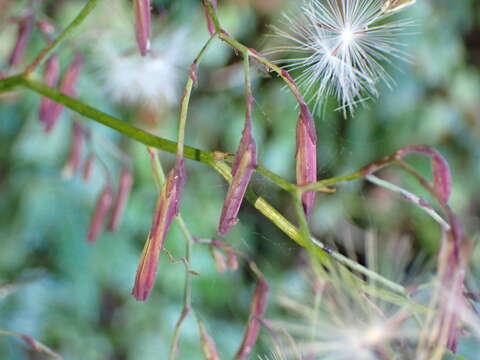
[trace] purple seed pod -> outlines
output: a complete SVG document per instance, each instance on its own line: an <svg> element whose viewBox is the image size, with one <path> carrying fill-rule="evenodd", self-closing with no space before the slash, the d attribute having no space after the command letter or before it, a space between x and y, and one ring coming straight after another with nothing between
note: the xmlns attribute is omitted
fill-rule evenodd
<svg viewBox="0 0 480 360"><path fill-rule="evenodd" d="M112 214L110 220L108 229L112 232L116 231L120 222L126 203L127 203L130 192L133 185L133 177L131 172L129 168L125 167L122 171L120 178L119 189L113 207Z"/></svg>
<svg viewBox="0 0 480 360"><path fill-rule="evenodd" d="M151 15L150 8L151 10L150 0L134 0L135 22L137 43L142 56L146 56L150 48L151 19Z"/></svg>
<svg viewBox="0 0 480 360"><path fill-rule="evenodd" d="M263 277L259 277L259 281L252 300L249 319L242 343L236 355L235 360L239 360L244 359L249 356L257 340L261 325L259 320L263 315L266 309L269 289L267 281Z"/></svg>
<svg viewBox="0 0 480 360"><path fill-rule="evenodd" d="M82 177L84 182L86 182L90 179L94 163L94 159L95 159L93 154L90 154L87 158L84 165Z"/></svg>
<svg viewBox="0 0 480 360"><path fill-rule="evenodd" d="M72 137L70 145L70 151L69 156L65 164L63 169L62 174L66 179L70 178L79 171L81 165L82 153L84 142L84 130L82 126L78 121L74 121L72 125Z"/></svg>
<svg viewBox="0 0 480 360"><path fill-rule="evenodd" d="M76 53L74 58L72 62L63 77L60 87L60 91L70 96L76 96L76 91L75 87L77 82L80 71L84 61L83 55L79 53Z"/></svg>
<svg viewBox="0 0 480 360"><path fill-rule="evenodd" d="M461 333L459 326L462 308L468 308L469 304L464 295L466 268L472 253L473 242L472 242L464 236L462 226L457 216L451 212L449 215L449 220L451 227L450 231L445 234L440 251L438 264L439 278L441 286L440 292L441 296L439 303L439 322L440 334L446 335L446 340L441 339L441 335L438 335L439 339L445 341L445 346L453 352L456 353Z"/></svg>
<svg viewBox="0 0 480 360"><path fill-rule="evenodd" d="M207 1L211 4L212 8L216 11L217 7L217 0L204 0L203 3L205 15L207 22L208 30L211 35L213 35L215 32L215 26L208 10L208 7L206 3Z"/></svg>
<svg viewBox="0 0 480 360"><path fill-rule="evenodd" d="M87 238L87 242L91 243L95 242L102 229L104 223L111 206L112 202L112 191L110 185L106 185L98 198L97 202L96 207L92 216L88 232Z"/></svg>
<svg viewBox="0 0 480 360"><path fill-rule="evenodd" d="M397 151L397 157L402 158L413 151L428 156L432 159L432 171L434 182L434 189L441 203L445 205L448 201L451 194L451 188L452 184L451 173L447 162L443 156L436 150L427 146L407 146Z"/></svg>
<svg viewBox="0 0 480 360"><path fill-rule="evenodd" d="M138 300L143 302L149 297L152 290L157 270L157 266L159 255L162 249L166 235L173 219L178 214L181 195L186 176L183 159L177 158L176 165L170 172L158 198L155 212L152 224L151 231L143 250L140 263L138 267L134 287L131 294Z"/></svg>
<svg viewBox="0 0 480 360"><path fill-rule="evenodd" d="M60 86L60 91L70 96L75 96L76 94L75 86L80 72L81 67L83 63L83 56L79 53L77 53L74 58L72 62L66 71L62 79ZM45 123L45 131L49 132L53 129L57 122L63 110L63 106L57 103L55 103L49 106L48 113L48 122Z"/></svg>
<svg viewBox="0 0 480 360"><path fill-rule="evenodd" d="M256 165L256 145L252 135L251 120L249 116L247 117L240 144L238 148L232 168L232 180L225 199L221 215L218 231L220 235L225 235L230 231L231 227L238 222L237 215L244 197L247 188Z"/></svg>
<svg viewBox="0 0 480 360"><path fill-rule="evenodd" d="M297 185L302 186L317 182L317 155L316 150L317 140L313 118L306 105L301 105L301 110L297 124L296 141L296 169ZM302 196L302 201L304 209L306 215L309 216L313 207L316 195L315 191L307 191Z"/></svg>
<svg viewBox="0 0 480 360"><path fill-rule="evenodd" d="M17 39L9 60L9 65L12 67L16 67L22 61L25 50L31 35L34 23L34 15L28 15L18 20L18 26Z"/></svg>
<svg viewBox="0 0 480 360"><path fill-rule="evenodd" d="M42 97L40 102L39 119L43 125L44 123L45 129L52 127L49 125L56 122L57 118L60 114L62 108L60 105L46 97ZM45 84L51 87L56 87L59 73L59 64L58 57L55 53L46 61L44 69L44 74L43 79Z"/></svg>

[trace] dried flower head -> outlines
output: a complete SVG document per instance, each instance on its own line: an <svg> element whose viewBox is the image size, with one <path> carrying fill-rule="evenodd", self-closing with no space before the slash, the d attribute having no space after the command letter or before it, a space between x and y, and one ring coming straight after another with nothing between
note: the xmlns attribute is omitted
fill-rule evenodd
<svg viewBox="0 0 480 360"><path fill-rule="evenodd" d="M285 14L287 30L276 29L278 35L288 40L291 44L271 49L271 53L290 51L296 54L294 58L282 60L288 70L301 69L302 73L297 79L304 91L317 105L323 103L326 96L335 95L343 110L352 112L357 104L369 98L378 96L377 84L383 80L389 86L393 85L393 80L384 68L383 63L390 63L392 58L405 58L404 53L399 49L398 35L403 33L409 23L404 21L392 21L389 14L382 9L384 0L313 0L302 3L300 18L295 18Z"/></svg>
<svg viewBox="0 0 480 360"><path fill-rule="evenodd" d="M282 359L346 359L371 360L394 359L410 359L421 360L442 359L448 348L454 351L459 340L470 337L477 338L480 322L472 307L463 295L463 283L466 247L463 252L461 266L453 266L450 258L452 254L444 245L440 255L439 268L436 274L433 267L425 264L423 257L414 258L410 242L404 237L393 237L386 241L379 242L372 234L367 234L363 254L369 269L404 286L406 296L390 296L383 286L371 279L366 282L354 280L348 272L334 264L324 271L313 266L306 269L308 281L304 293L297 291L295 298L282 295L278 300L287 311L287 318L268 322L275 344L275 352Z"/></svg>

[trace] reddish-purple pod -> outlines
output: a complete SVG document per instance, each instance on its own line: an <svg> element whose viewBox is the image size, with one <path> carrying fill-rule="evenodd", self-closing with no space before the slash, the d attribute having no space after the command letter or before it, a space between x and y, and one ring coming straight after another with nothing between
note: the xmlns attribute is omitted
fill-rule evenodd
<svg viewBox="0 0 480 360"><path fill-rule="evenodd" d="M137 43L142 56L146 56L150 48L151 19L151 15L150 8L151 7L150 0L134 0L135 22Z"/></svg>
<svg viewBox="0 0 480 360"><path fill-rule="evenodd" d="M97 202L96 207L92 216L87 236L87 242L91 243L95 242L102 229L104 223L110 209L112 202L112 191L110 186L106 185L98 198Z"/></svg>
<svg viewBox="0 0 480 360"><path fill-rule="evenodd" d="M232 180L226 195L220 219L218 231L220 235L225 235L230 231L231 227L238 222L237 216L250 180L256 165L256 145L252 135L251 120L247 114L247 118L240 143L232 168Z"/></svg>
<svg viewBox="0 0 480 360"><path fill-rule="evenodd" d="M241 360L247 358L251 352L256 343L261 326L260 319L266 311L269 288L267 281L262 277L260 277L252 300L249 319L242 343L236 355L235 360Z"/></svg>
<svg viewBox="0 0 480 360"><path fill-rule="evenodd" d="M61 81L60 87L60 91L70 96L76 96L76 91L75 87L80 71L81 67L83 63L83 56L79 53L77 53L74 58L72 62L66 71ZM63 106L57 103L54 103L49 110L51 113L49 116L49 121L45 125L45 131L49 132L53 129L57 122L63 110Z"/></svg>
<svg viewBox="0 0 480 360"><path fill-rule="evenodd" d="M60 87L60 91L70 96L76 96L76 85L80 72L82 66L84 61L83 55L79 53L76 53L74 58L71 63L64 75Z"/></svg>
<svg viewBox="0 0 480 360"><path fill-rule="evenodd" d="M156 276L158 259L164 243L166 235L173 219L178 214L179 208L179 203L185 179L185 171L183 159L177 158L176 166L170 172L158 198L155 212L152 223L151 231L143 250L137 272L134 287L131 294L139 301L144 301L150 296Z"/></svg>
<svg viewBox="0 0 480 360"><path fill-rule="evenodd" d="M84 182L86 182L90 179L93 168L94 162L94 158L95 158L93 154L90 154L87 158L84 165L83 169L83 173L82 177Z"/></svg>
<svg viewBox="0 0 480 360"><path fill-rule="evenodd" d="M133 185L133 177L131 172L129 168L125 167L122 171L120 178L119 187L113 208L108 228L111 232L115 231L118 227L132 187Z"/></svg>
<svg viewBox="0 0 480 360"><path fill-rule="evenodd" d="M45 97L42 97L40 102L39 119L41 123L45 125L45 129L50 128L52 123L56 123L57 119L61 112L61 106L57 103ZM45 84L51 87L56 87L58 79L59 71L59 64L58 57L55 53L47 60L44 67L44 71L43 80Z"/></svg>
<svg viewBox="0 0 480 360"><path fill-rule="evenodd" d="M70 145L70 151L69 156L64 166L62 173L65 178L70 178L79 171L81 164L82 156L84 141L84 130L81 124L74 120L72 127L72 137Z"/></svg>
<svg viewBox="0 0 480 360"><path fill-rule="evenodd" d="M22 60L29 40L31 35L34 23L34 15L28 15L18 20L18 28L17 37L14 48L12 52L9 60L9 64L11 67L15 67L20 64Z"/></svg>
<svg viewBox="0 0 480 360"><path fill-rule="evenodd" d="M397 151L397 157L402 158L408 154L414 152L429 156L432 160L432 171L434 182L433 186L440 202L446 204L448 201L451 194L451 188L452 184L451 173L447 162L443 156L436 150L427 146L407 146Z"/></svg>
<svg viewBox="0 0 480 360"><path fill-rule="evenodd" d="M316 133L313 118L306 105L302 105L301 110L297 124L296 139L296 169L297 185L302 186L314 183L317 181L317 155L316 151L317 141ZM302 201L304 209L306 215L309 216L313 207L316 195L315 191L308 191L302 194Z"/></svg>

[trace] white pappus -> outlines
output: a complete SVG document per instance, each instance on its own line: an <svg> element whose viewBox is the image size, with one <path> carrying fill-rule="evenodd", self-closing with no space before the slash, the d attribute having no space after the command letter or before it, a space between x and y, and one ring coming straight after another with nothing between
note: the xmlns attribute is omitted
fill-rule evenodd
<svg viewBox="0 0 480 360"><path fill-rule="evenodd" d="M285 14L285 29L275 28L277 36L288 40L289 44L276 47L270 50L270 54L290 52L295 57L280 60L286 70L301 70L301 74L296 78L307 98L315 103L315 107L322 104L327 96L335 96L345 114L354 110L356 105L370 98L376 98L379 94L377 89L379 82L384 81L390 88L394 81L384 68L385 63L391 63L394 58L407 59L406 55L399 40L399 35L404 34L406 29L413 24L409 21L393 20L390 13L384 10L384 0L301 0L300 15L296 16Z"/></svg>

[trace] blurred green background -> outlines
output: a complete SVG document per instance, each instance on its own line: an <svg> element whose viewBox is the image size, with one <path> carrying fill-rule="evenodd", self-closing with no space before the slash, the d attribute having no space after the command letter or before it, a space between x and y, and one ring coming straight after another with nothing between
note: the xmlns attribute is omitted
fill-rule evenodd
<svg viewBox="0 0 480 360"><path fill-rule="evenodd" d="M81 121L92 130L95 149L113 173L118 175L120 163L95 138L116 142L134 161L135 184L119 230L113 234L104 232L93 246L85 243L89 219L104 181L97 165L91 180L85 184L79 175L67 180L60 176L69 150L71 120L81 118L66 110L54 132L45 135L38 120L39 97L32 92L20 91L0 96L0 284L18 284L15 293L0 297L0 327L31 335L71 360L122 359L166 359L173 328L182 307L184 268L161 256L156 284L151 298L145 303L136 302L130 294L140 254L150 226L156 195L146 148L86 119ZM452 208L459 214L471 238L479 234L480 124L480 1L417 0L417 4L395 16L414 20L412 34L399 40L410 55L409 62L395 62L389 71L397 83L393 89L382 86L379 99L359 108L354 117L345 120L332 100L315 118L319 138L318 161L320 178L346 174L407 144L425 144L437 148L449 161L453 176ZM142 61L137 53L131 1L115 0L101 2L80 30L58 50L64 69L77 49L87 56L77 88L80 100L156 134L175 140L178 102L190 63L208 37L199 0L154 1L152 57ZM324 241L334 241L341 249L347 236L362 249L366 231L374 230L380 240L409 236L416 252L432 260L435 256L440 237L438 226L421 211L395 196L358 181L340 187L335 195L319 195L311 221L312 232ZM199 87L194 90L187 127L186 143L205 150L235 152L244 120L244 107L241 58L219 41L208 52L199 70ZM208 248L195 245L191 267L200 273L193 281L193 307L217 343L221 358L232 358L240 343L255 282L243 264L236 272L217 274ZM300 249L248 204L241 208L239 224L223 240L251 256L266 275L272 288L267 316L275 317L280 311L275 304L275 295L296 292L302 280ZM294 100L279 81L254 64L254 133L258 146L260 164L293 181L296 110ZM216 238L216 230L226 188L224 181L206 165L187 161L188 178L180 210L194 237ZM219 0L219 16L224 28L240 41L261 51L270 47L271 24L278 25L283 10L297 6L299 2L280 0ZM16 28L8 19L23 14L30 2L0 0L0 70L7 69L7 60L15 40ZM47 0L36 4L37 11L61 29L76 15L85 1ZM294 220L293 206L288 196L263 177L254 175L254 188L290 219ZM182 330L179 359L201 359L196 323L191 317ZM40 359L17 340L0 337L0 359ZM174 223L165 246L177 257L184 256L184 239ZM393 168L380 175L425 196L412 179ZM46 44L37 29L28 45L25 64ZM429 161L415 156L411 161L425 176L430 174ZM257 350L261 354L269 349L268 335L260 340ZM171 167L173 156L160 154L166 169ZM473 274L480 254L474 253Z"/></svg>

